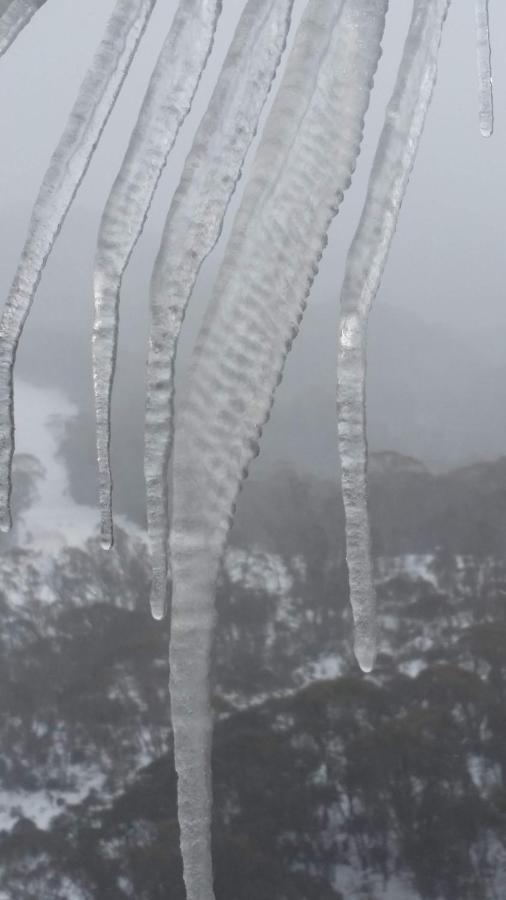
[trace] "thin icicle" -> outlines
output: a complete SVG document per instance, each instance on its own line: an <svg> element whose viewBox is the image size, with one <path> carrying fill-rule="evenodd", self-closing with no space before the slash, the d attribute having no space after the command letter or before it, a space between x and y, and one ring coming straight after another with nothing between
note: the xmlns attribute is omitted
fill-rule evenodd
<svg viewBox="0 0 506 900"><path fill-rule="evenodd" d="M186 395L175 432L173 519L171 534L173 585L171 645L171 696L182 851L188 900L210 900L213 896L210 845L211 797L210 752L211 721L208 680L215 580L238 492L269 413L289 347L296 333L322 253L327 229L339 206L355 166L373 75L378 61L387 0L309 0L276 101L273 106L233 229L195 357Z"/></svg>
<svg viewBox="0 0 506 900"><path fill-rule="evenodd" d="M0 4L0 57L4 54L19 34L29 22L33 16L44 4L47 0L3 0Z"/></svg>
<svg viewBox="0 0 506 900"><path fill-rule="evenodd" d="M148 520L153 566L151 605L154 618L162 618L167 604L168 562L168 520L167 473L173 434L173 372L177 341L184 313L202 263L214 246L220 234L225 213L240 176L245 156L257 129L258 122L286 42L293 0L248 0L206 113L199 128L185 166L181 181L170 208L153 274L151 289L152 319L148 368L145 468Z"/></svg>
<svg viewBox="0 0 506 900"><path fill-rule="evenodd" d="M11 470L14 441L12 382L14 361L18 342L44 267L65 217L89 164L90 160L122 85L156 0L118 0L97 53L80 89L79 94L62 137L52 158L33 210L29 231L15 278L0 323L0 530L9 530L11 523L10 506Z"/></svg>
<svg viewBox="0 0 506 900"><path fill-rule="evenodd" d="M221 6L221 0L181 0L153 73L126 155L107 202L99 231L94 283L95 317L93 339L93 356L101 521L101 544L108 550L113 541L112 502L112 484L110 466L110 411L117 343L119 298L122 278L132 252L144 226L157 185L180 128L190 110L197 87L211 50Z"/></svg>
<svg viewBox="0 0 506 900"><path fill-rule="evenodd" d="M479 88L479 109L480 131L483 136L488 137L492 135L494 122L493 115L493 95L491 61L490 29L489 24L489 0L475 0L475 8L477 35L477 53Z"/></svg>
<svg viewBox="0 0 506 900"><path fill-rule="evenodd" d="M402 203L416 155L437 76L437 63L442 31L450 0L415 0L411 22L393 95L389 104L370 179L364 210L348 256L341 301L341 326L338 373L338 424L343 494L346 522L347 557L350 586L350 596L355 626L355 652L360 665L367 672L372 668L376 651L376 605L372 574L366 479L367 453L365 417L365 388L367 321L371 305L378 290Z"/></svg>

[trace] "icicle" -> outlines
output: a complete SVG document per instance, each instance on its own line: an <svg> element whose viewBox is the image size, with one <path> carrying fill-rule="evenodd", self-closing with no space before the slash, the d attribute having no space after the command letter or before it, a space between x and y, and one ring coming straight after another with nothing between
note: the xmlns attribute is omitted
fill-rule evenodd
<svg viewBox="0 0 506 900"><path fill-rule="evenodd" d="M180 326L202 262L213 248L220 234L226 210L239 178L246 153L255 134L260 116L286 42L293 0L248 0L206 113L199 128L185 166L180 184L170 208L153 274L151 289L152 321L148 370L145 469L149 529L153 564L151 606L154 618L162 618L166 607L168 568L168 522L167 471L172 442L173 366Z"/></svg>
<svg viewBox="0 0 506 900"><path fill-rule="evenodd" d="M479 114L481 134L486 137L492 136L493 130L493 98L489 18L489 0L475 0L475 7L477 34L477 52L479 87Z"/></svg>
<svg viewBox="0 0 506 900"><path fill-rule="evenodd" d="M341 327L338 374L338 422L343 494L346 518L347 558L350 583L350 596L355 625L355 653L363 671L371 671L376 651L375 595L372 578L366 480L367 451L365 425L365 385L367 320L372 303L378 289L423 129L437 74L437 62L442 30L450 0L415 0L411 22L393 95L386 112L386 120L380 139L370 179L364 210L348 256L341 301Z"/></svg>
<svg viewBox="0 0 506 900"><path fill-rule="evenodd" d="M180 128L189 111L210 52L221 7L221 0L181 0L152 76L126 155L106 205L99 232L94 282L95 316L93 340L93 352L101 522L101 544L108 550L113 541L112 504L112 484L110 466L110 411L117 342L119 298L122 278L132 252L144 226L157 185Z"/></svg>
<svg viewBox="0 0 506 900"><path fill-rule="evenodd" d="M336 213L355 167L373 75L378 61L387 0L310 0L301 24L283 81L269 118L233 229L211 304L199 341L175 434L173 518L171 537L173 584L171 647L171 696L182 851L188 900L209 900L213 897L210 846L211 792L210 758L209 653L214 615L214 584L237 495L269 412L289 347L294 337L317 269L330 221Z"/></svg>
<svg viewBox="0 0 506 900"><path fill-rule="evenodd" d="M0 2L0 57L4 54L19 34L29 22L33 16L44 4L47 0L4 0Z"/></svg>
<svg viewBox="0 0 506 900"><path fill-rule="evenodd" d="M28 235L17 271L0 323L0 530L9 530L11 522L10 509L11 469L14 440L12 385L12 371L18 342L44 267L60 228L81 182L126 75L156 0L118 0L99 49L80 89L79 94L62 137L52 158L33 211Z"/></svg>

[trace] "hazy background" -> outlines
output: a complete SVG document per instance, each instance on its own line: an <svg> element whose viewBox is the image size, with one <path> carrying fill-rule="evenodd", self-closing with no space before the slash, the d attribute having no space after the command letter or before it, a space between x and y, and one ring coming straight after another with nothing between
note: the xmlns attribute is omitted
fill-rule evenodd
<svg viewBox="0 0 506 900"><path fill-rule="evenodd" d="M506 467L504 253L506 9L491 0L497 112L495 137L487 142L479 135L473 2L454 2L444 34L439 84L370 329L368 430L372 449L388 451L371 456L369 487L374 575L379 599L379 655L375 673L364 677L353 658L343 511L339 495L335 403L338 308L345 256L359 217L372 160L413 4L393 0L358 172L333 228L299 338L290 356L261 452L243 494L217 589L212 669L214 816L213 830L216 895L221 900L359 900L495 900L506 895ZM154 623L147 610L150 570L144 538L143 413L149 279L162 225L198 120L206 104L243 1L226 0L211 64L171 160L124 282L119 362L114 404L115 549L107 554L99 547L91 367L92 269L100 214L123 156L158 49L170 23L176 0L160 0L123 92L45 273L20 346L16 371L17 443L13 499L15 528L0 543L0 900L167 900L183 900L168 697L168 623ZM0 300L7 295L41 179L113 4L112 0L50 0L0 62ZM181 376L223 251L223 240L202 271L184 330Z"/></svg>
<svg viewBox="0 0 506 900"><path fill-rule="evenodd" d="M371 319L369 381L369 436L372 449L394 449L417 456L436 469L499 456L506 451L506 418L503 400L506 369L503 236L506 116L506 10L502 4L491 2L496 115L496 131L491 141L481 138L478 127L474 16L473 3L453 3L444 34L437 90L382 287ZM17 375L40 384L60 385L79 406L82 414L69 434L68 455L74 470L73 486L83 502L96 502L90 339L92 315L91 287L94 250L101 211L122 157L155 59L175 9L175 0L159 3L117 105L45 273L19 349ZM0 62L0 237L0 296L6 296L23 243L33 200L113 4L110 0L92 0L82 5L70 0L50 0ZM338 305L345 256L357 223L386 102L391 91L412 5L404 0L391 0L384 45L356 176L335 223L301 332L290 358L255 472L286 460L315 474L334 475L337 469L335 414L335 371ZM142 513L142 445L144 373L149 278L163 222L199 117L206 105L243 2L225 0L215 48L196 101L173 152L144 233L124 281L119 362L115 395L116 506L140 517ZM202 271L185 328L181 351L187 356L224 247L223 240ZM296 1L295 25L304 4Z"/></svg>

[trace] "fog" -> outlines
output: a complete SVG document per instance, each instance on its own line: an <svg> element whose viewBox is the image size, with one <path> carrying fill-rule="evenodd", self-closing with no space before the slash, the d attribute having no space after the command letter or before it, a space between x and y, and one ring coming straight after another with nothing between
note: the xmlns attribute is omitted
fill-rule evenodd
<svg viewBox="0 0 506 900"><path fill-rule="evenodd" d="M506 10L498 3L491 5L496 116L495 136L488 141L479 136L473 4L453 4L444 35L438 84L421 150L401 216L400 225L371 321L368 410L371 449L393 449L418 457L435 469L499 456L506 451L506 420L504 408L506 308L503 295L503 185L505 181ZM44 275L18 354L18 375L32 381L62 386L83 412L69 447L79 471L78 490L94 503L95 482L90 339L92 315L91 282L96 235L103 205L120 163L153 64L175 8L175 0L159 4L124 89ZM98 0L77 5L71 0L50 0L0 63L0 118L3 138L0 153L1 234L0 293L6 297L39 184L113 4ZM290 357L255 472L282 462L326 476L338 471L334 405L338 307L344 261L359 215L376 142L402 48L411 5L403 0L392 0L381 61L366 126L364 145L353 184L334 224L303 325ZM228 42L244 3L225 1L215 49L192 110L171 157L145 230L124 282L113 445L119 509L141 506L143 402L149 278L164 219L196 126L209 97ZM181 388L184 382L184 368L223 250L223 240L202 270L182 339ZM297 1L295 20L304 5ZM228 230L234 211L227 216Z"/></svg>

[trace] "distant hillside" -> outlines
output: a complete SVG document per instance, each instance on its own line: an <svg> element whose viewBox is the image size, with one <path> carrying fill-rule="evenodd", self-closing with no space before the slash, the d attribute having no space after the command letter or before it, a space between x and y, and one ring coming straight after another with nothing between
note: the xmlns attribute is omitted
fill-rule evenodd
<svg viewBox="0 0 506 900"><path fill-rule="evenodd" d="M470 466L436 477L414 458L387 451L371 458L371 503L379 609L380 651L375 672L364 677L353 658L342 514L336 483L282 470L246 485L217 591L217 621L212 658L214 810L213 833L217 899L230 900L496 900L506 893L506 725L506 554L506 460ZM25 387L19 394L35 411L32 424L43 459L19 455L15 481L16 531L0 543L0 899L12 900L167 900L183 900L168 697L169 669L167 623L154 623L148 611L149 569L140 533L126 521L110 554L98 547L96 513L68 497L65 467L57 452L62 422L54 413L58 392Z"/></svg>

